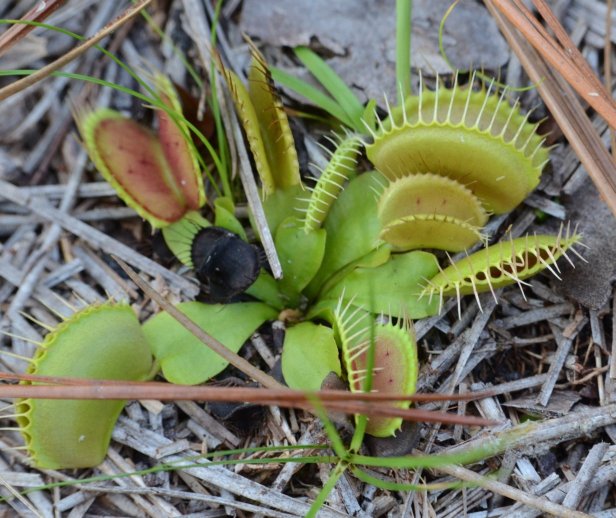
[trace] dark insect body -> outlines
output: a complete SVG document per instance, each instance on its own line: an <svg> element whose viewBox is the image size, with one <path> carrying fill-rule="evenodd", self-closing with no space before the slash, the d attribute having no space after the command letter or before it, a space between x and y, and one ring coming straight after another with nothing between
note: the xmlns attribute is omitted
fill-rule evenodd
<svg viewBox="0 0 616 518"><path fill-rule="evenodd" d="M214 302L226 302L233 297L244 292L257 278L260 267L260 263L257 248L247 243L235 234L221 227L212 226L201 229L196 235L191 245L191 257L197 278L207 286L210 300Z"/></svg>

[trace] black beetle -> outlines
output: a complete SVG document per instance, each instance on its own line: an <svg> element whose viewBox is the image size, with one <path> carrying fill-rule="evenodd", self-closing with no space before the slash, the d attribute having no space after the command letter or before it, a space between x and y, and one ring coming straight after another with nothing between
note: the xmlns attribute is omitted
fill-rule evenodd
<svg viewBox="0 0 616 518"><path fill-rule="evenodd" d="M191 257L197 278L208 287L209 298L214 302L226 302L233 297L244 292L257 278L260 268L260 263L258 251L256 247L244 241L237 235L221 227L211 226L202 229L196 234L191 246Z"/></svg>

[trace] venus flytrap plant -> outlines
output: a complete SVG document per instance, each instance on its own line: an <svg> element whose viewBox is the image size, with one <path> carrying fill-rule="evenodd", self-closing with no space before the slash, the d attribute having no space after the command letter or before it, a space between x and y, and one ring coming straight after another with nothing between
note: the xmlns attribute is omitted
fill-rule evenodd
<svg viewBox="0 0 616 518"><path fill-rule="evenodd" d="M434 254L417 248L462 251L482 238L481 229L491 212L510 211L535 187L547 155L535 126L501 95L491 94L492 86L475 92L472 84L448 89L438 83L434 93L422 87L417 96L401 95L402 105L389 109L387 119L378 122L371 102L365 110L333 72L306 48L297 54L327 88L329 111L356 132L338 141L327 165L311 190L303 185L289 123L262 57L254 47L248 86L218 63L235 103L260 177L265 210L285 275L279 282L264 272L247 292L261 302L209 305L193 302L181 304L178 309L235 352L257 327L286 309L292 310L296 321L289 320L282 355L283 374L291 387L308 390L318 389L330 371L343 376L353 392L414 393L418 368L411 320L439 313L442 298L486 291L522 280L555 263L579 239L576 235L557 238L542 236L498 244L443 269ZM162 79L156 82L164 109L159 115L159 136L114 113L100 112L79 119L86 146L99 170L111 181L125 201L156 227L164 227L165 237L182 262L198 269L210 263L216 247L230 237L220 227L242 230L227 199L217 198L214 226L196 212L205 203L200 176L189 134L172 87ZM165 311L145 322L142 332L166 379L178 384L197 384L221 372L228 364L193 337ZM357 454L365 432L380 436L393 435L400 425L399 417L367 418L357 413L355 435L346 449L331 424L325 423L340 463L322 495L350 465L358 477L370 477L355 465L387 465ZM143 148L114 151L115 134L109 127L126 132ZM158 187L153 200L139 191L146 169ZM358 160L362 145L377 170L359 174ZM391 467L429 466L430 460L404 457ZM46 373L52 375L82 374L51 363ZM107 324L117 328L119 336L125 324L109 313ZM121 405L105 416L105 430L110 429ZM135 162L145 167L137 173L138 181L130 187ZM194 242L207 245L205 255L193 251ZM115 370L114 360L100 361L103 369ZM97 451L106 449L106 436L98 437ZM376 315L384 315L389 323L375 323ZM459 463L469 459L457 457L440 460ZM59 459L56 466L70 465L70 459ZM44 357L34 372L45 367ZM411 401L398 403L403 411ZM487 452L473 452L475 460Z"/></svg>
<svg viewBox="0 0 616 518"><path fill-rule="evenodd" d="M418 96L409 96L400 107L390 109L388 118L368 131L373 140L366 145L368 156L381 172L365 173L354 178L358 136L354 134L341 141L313 189L300 196L297 188L272 184L267 166L275 160L258 141L265 127L256 123L261 113L234 75L224 70L252 150L263 154L255 160L266 198L264 204L286 276L276 284L285 303L310 319L327 319L335 330L348 382L357 390L358 368L352 361L365 352L365 341L350 345L336 320L334 306L339 303L372 309L367 314L386 314L405 321L438 313L446 288L435 298L430 290L441 283L437 258L431 253L411 250L427 247L462 252L482 238L481 230L490 212L511 210L535 186L548 152L541 147L541 139L535 135L536 126L528 124L516 106L510 107L502 95L457 85L450 89L442 87L433 92L422 89ZM290 327L283 354L283 372L293 387L316 387L331 367L337 373L332 340L321 338L322 328L302 324L301 333ZM336 96L332 70L315 64L319 58L301 48L300 53L309 60L311 70L320 78L347 118L352 105L346 92ZM400 333L389 332L387 336L404 372L413 372L417 365ZM499 168L502 153L515 164L498 172L502 175L495 179L490 163L493 158ZM301 372L309 343L315 343L311 368ZM455 286L458 269L450 268L445 279ZM253 67L263 68L264 62L253 47ZM390 434L397 425L371 430L377 434ZM269 80L259 83L271 97L275 95ZM411 390L406 381L394 380L397 390ZM502 285L514 282L520 277L503 274ZM488 290L491 286L472 282L478 291ZM537 260L530 274L537 273L542 268ZM424 166L429 159L442 168ZM455 150L450 155L443 155L451 144ZM472 267L477 261L472 254L468 262ZM455 287L446 293L453 296L459 292ZM461 162L475 164L469 171ZM423 148L432 156L422 159ZM348 161L341 169L341 156ZM293 210L301 211L299 221Z"/></svg>
<svg viewBox="0 0 616 518"><path fill-rule="evenodd" d="M336 302L372 309L367 313L389 315L405 321L439 313L443 297L493 290L491 276L498 277L497 287L518 282L548 267L580 238L574 235L562 240L548 236L536 236L534 247L529 239L517 240L511 248L499 243L443 270L434 254L415 249L426 248L457 252L465 250L484 238L481 230L491 213L502 213L514 209L537 184L548 153L536 131L538 125L528 123L528 115L522 115L517 104L510 106L503 93L492 93L493 84L479 90L473 90L473 80L465 87L460 86L456 74L453 88L445 88L438 80L435 92L421 87L418 95L403 97L402 106L388 108L387 118L377 123L373 130L368 123L365 147L368 158L378 171L365 173L344 183L340 174L334 182L327 169L336 167L336 156L345 152L346 141L342 142L300 210L304 213L304 229L325 231L325 248L317 254L305 276L313 279L301 289L308 305L307 318L325 318L334 326L349 385L358 389L358 377L367 370L352 363L365 352L366 337L356 345L350 342L332 314ZM344 114L340 120L352 126L349 115L352 105L345 90L335 93L337 81L332 79L333 71L317 63L320 58L300 48L299 55L309 56L309 68L322 83ZM402 371L410 374L416 368L416 359L403 352L409 349L400 333L384 331L391 344L391 354L399 359ZM292 245L283 254L286 263L305 262L306 249ZM293 350L300 349L295 343L285 355L285 375L294 376L298 365L293 362ZM293 203L277 204L276 225L280 228L292 224L279 213L280 207L293 208ZM330 354L317 354L313 363L323 361L322 367L313 367L314 372L325 372ZM283 250L297 238L290 235L278 238L276 245ZM397 390L412 390L405 380L391 376ZM370 430L378 435L391 434L397 425ZM286 297L291 306L302 302L301 294ZM239 111L247 109L243 103L236 102ZM311 271L318 261L321 265L316 272ZM323 204L327 189L327 203Z"/></svg>

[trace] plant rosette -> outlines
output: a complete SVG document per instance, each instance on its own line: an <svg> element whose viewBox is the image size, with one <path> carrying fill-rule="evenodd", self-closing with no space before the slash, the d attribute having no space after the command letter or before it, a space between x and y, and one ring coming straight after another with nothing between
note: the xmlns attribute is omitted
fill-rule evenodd
<svg viewBox="0 0 616 518"><path fill-rule="evenodd" d="M247 88L232 72L222 69L244 128L262 185L265 212L282 266L283 279L277 280L249 260L247 282L233 280L233 293L245 291L257 302L225 303L226 257L242 258L246 236L229 200L216 199L215 226L197 214L204 200L184 127L161 114L158 137L116 114L97 112L79 121L85 143L96 165L124 200L156 227L165 227L167 240L183 263L206 273L222 304L182 303L178 309L233 351L237 351L259 326L287 309L299 316L286 330L281 365L288 386L315 391L331 371L342 376L352 390L414 394L419 368L411 320L438 314L446 297L486 292L527 279L545 269L557 273L556 261L580 241L578 235L532 236L494 244L444 268L431 250L462 251L478 242L490 213L511 211L536 185L548 154L536 129L519 110L489 88L475 91L471 86L422 90L396 107L366 135L351 133L335 139L329 162L318 178L302 183L288 120L277 96L263 58L254 50ZM200 343L166 312L158 313L141 327L109 309L90 309L50 334L49 345L34 361L34 372L50 375L144 380L150 371L152 353L169 381L181 384L202 383L223 370L228 364ZM35 462L42 466L66 467L97 464L108 443L109 433L122 406L118 401L109 406L96 441L96 457L54 460L45 445L67 436L39 424L55 404L29 400L20 402L20 423ZM82 321L102 314L117 332L117 343L99 349L99 368L91 372L69 362L87 348ZM125 149L114 155L112 129L128 132L141 147L137 155L147 160L137 175ZM124 355L113 352L123 345L125 327L138 335L140 369L123 372ZM392 436L401 424L399 417L369 420L367 431L376 436ZM161 196L143 201L139 195L144 169L157 177ZM358 162L363 149L377 170L362 172ZM166 105L176 106L169 89L160 87ZM73 431L70 441L88 440L92 434ZM69 410L89 416L95 407ZM185 183L195 180L196 190L184 191ZM64 356L63 362L51 362L52 353ZM73 351L78 333L82 350ZM105 331L97 340L110 340ZM127 188L133 175L139 181ZM170 173L177 162L180 172Z"/></svg>

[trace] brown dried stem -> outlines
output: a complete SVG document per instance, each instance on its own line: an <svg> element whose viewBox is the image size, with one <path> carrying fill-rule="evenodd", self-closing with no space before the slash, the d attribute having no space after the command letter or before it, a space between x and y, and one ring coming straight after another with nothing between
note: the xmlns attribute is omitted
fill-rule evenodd
<svg viewBox="0 0 616 518"><path fill-rule="evenodd" d="M613 0L607 0L607 11L604 46L604 79L605 87L609 93L612 91L612 45L611 41L612 31L612 22ZM616 134L614 129L610 129L610 144L613 157L616 159Z"/></svg>
<svg viewBox="0 0 616 518"><path fill-rule="evenodd" d="M534 4L558 38L559 42L555 41L531 13L521 0L506 1L500 0L489 0L485 3L493 6L517 28L526 39L541 55L548 62L566 78L568 83L599 113L603 116L612 128L616 128L616 105L601 83L596 77L586 62L544 0L533 0Z"/></svg>

